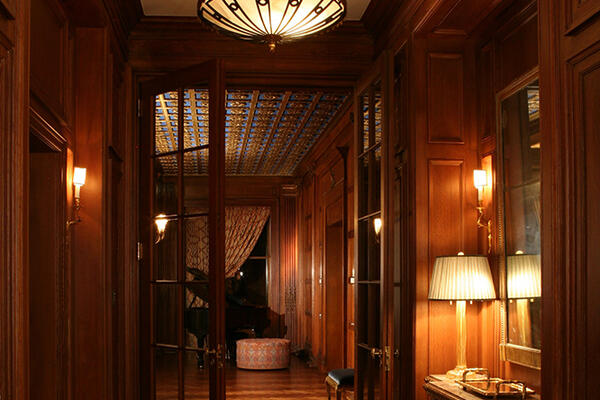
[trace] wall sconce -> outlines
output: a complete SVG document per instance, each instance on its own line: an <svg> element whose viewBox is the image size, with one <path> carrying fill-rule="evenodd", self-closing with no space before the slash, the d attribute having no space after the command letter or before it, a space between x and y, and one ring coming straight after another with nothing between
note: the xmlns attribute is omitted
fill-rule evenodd
<svg viewBox="0 0 600 400"><path fill-rule="evenodd" d="M485 207L483 207L483 191L487 185L489 187L489 178L486 170L474 170L473 174L474 180L474 185L478 192L478 200L476 208L478 212L477 227L480 228L486 228L488 236L488 253L490 253L492 245L491 223L491 219L484 216Z"/></svg>
<svg viewBox="0 0 600 400"><path fill-rule="evenodd" d="M86 168L75 167L73 173L73 184L75 188L74 198L73 202L74 218L67 222L67 227L82 221L79 215L79 211L81 207L80 196L80 192L81 186L85 185L86 177Z"/></svg>
<svg viewBox="0 0 600 400"><path fill-rule="evenodd" d="M160 214L155 217L155 223L157 231L157 237L155 241L155 244L157 244L164 239L166 227L168 223L168 219L167 219L165 214Z"/></svg>
<svg viewBox="0 0 600 400"><path fill-rule="evenodd" d="M373 225L377 241L379 241L380 234L382 226L382 219L378 217L373 219Z"/></svg>

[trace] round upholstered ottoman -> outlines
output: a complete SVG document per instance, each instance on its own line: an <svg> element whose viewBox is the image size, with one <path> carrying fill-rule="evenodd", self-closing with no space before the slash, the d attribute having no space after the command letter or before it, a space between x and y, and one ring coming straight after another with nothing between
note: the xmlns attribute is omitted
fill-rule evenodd
<svg viewBox="0 0 600 400"><path fill-rule="evenodd" d="M236 342L236 357L237 367L242 369L259 370L267 370L288 368L290 363L290 340L286 339L267 338L261 339L241 339Z"/></svg>

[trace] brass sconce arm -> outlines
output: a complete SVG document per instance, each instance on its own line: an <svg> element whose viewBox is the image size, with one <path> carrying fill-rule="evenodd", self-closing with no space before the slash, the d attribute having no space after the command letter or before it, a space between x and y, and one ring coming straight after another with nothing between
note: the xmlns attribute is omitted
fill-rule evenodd
<svg viewBox="0 0 600 400"><path fill-rule="evenodd" d="M485 208L482 205L481 200L476 208L478 212L477 227L480 228L487 228L488 250L488 254L492 253L491 252L492 242L492 238L491 219L485 216L484 212Z"/></svg>

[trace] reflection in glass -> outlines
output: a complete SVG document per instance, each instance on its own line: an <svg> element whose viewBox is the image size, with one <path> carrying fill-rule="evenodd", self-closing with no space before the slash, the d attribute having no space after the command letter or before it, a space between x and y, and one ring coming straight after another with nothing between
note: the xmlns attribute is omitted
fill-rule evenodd
<svg viewBox="0 0 600 400"><path fill-rule="evenodd" d="M508 308L508 343L541 349L540 331L541 327L541 280L540 257L540 155L541 149L539 127L539 90L537 80L502 101L502 132L505 222L505 240Z"/></svg>
<svg viewBox="0 0 600 400"><path fill-rule="evenodd" d="M163 238L159 242L154 244L153 248L155 260L154 264L155 268L152 279L156 281L159 280L177 280L177 250L178 246L177 242L178 228L178 221L175 219L171 219L166 225Z"/></svg>
<svg viewBox="0 0 600 400"><path fill-rule="evenodd" d="M178 155L170 155L154 158L154 215L163 214L172 215L177 213L178 196L177 187L178 161Z"/></svg>
<svg viewBox="0 0 600 400"><path fill-rule="evenodd" d="M174 91L155 96L155 154L165 153L174 151L178 149L178 93Z"/></svg>
<svg viewBox="0 0 600 400"><path fill-rule="evenodd" d="M370 128L369 130L370 122L369 120L370 110L369 93L367 92L361 96L361 117L362 125L361 123L362 131L362 146L361 153L367 150L370 146Z"/></svg>
<svg viewBox="0 0 600 400"><path fill-rule="evenodd" d="M208 144L209 114L209 96L208 89L196 88L198 89L186 89L184 93L184 149L192 148Z"/></svg>

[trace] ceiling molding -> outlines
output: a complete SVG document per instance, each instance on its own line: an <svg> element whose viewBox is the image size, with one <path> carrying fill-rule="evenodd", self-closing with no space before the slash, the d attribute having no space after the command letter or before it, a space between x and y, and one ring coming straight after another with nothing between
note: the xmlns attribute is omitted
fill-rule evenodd
<svg viewBox="0 0 600 400"><path fill-rule="evenodd" d="M234 39L213 31L201 24L197 18L184 18L144 17L129 36L130 62L135 71L172 71L188 67L213 58L220 58L225 61L228 78L235 77L240 85L245 80L252 80L252 77L271 85L352 86L355 80L371 65L373 57L373 40L361 22L349 22L332 31L294 42L278 46L274 53L270 53L267 46ZM315 84L310 84L311 76L315 78Z"/></svg>

